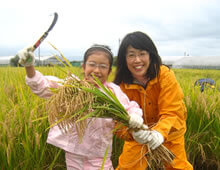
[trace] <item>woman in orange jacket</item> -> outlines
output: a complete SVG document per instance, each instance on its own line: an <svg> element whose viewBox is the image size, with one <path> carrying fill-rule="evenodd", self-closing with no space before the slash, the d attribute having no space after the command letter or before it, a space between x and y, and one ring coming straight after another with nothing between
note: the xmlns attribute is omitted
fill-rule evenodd
<svg viewBox="0 0 220 170"><path fill-rule="evenodd" d="M187 160L185 149L184 136L186 129L186 122L187 112L183 100L184 96L181 88L178 83L172 70L171 70L166 66L162 65L162 62L155 45L149 36L142 32L134 32L126 35L122 41L119 48L117 60L117 68L114 82L120 86L122 90L126 93L130 100L136 101L141 107L143 111L143 116L144 122L148 127L152 127L152 131L146 130L140 130L136 132L129 133L126 128L117 133L126 140L124 144L123 151L119 158L117 170L145 170L147 167L147 162L141 155L142 144L148 143L151 149L155 149L162 144L175 154L176 156L171 165L166 165L167 170L173 169L190 170L194 168L192 166Z"/></svg>

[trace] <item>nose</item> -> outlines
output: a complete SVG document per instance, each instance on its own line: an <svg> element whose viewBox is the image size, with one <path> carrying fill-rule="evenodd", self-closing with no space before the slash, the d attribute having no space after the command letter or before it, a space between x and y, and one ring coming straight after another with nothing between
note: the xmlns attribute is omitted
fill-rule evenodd
<svg viewBox="0 0 220 170"><path fill-rule="evenodd" d="M136 55L134 61L137 62L141 61L141 59L140 55Z"/></svg>
<svg viewBox="0 0 220 170"><path fill-rule="evenodd" d="M93 71L94 72L100 72L100 68L99 65L96 65L96 66Z"/></svg>

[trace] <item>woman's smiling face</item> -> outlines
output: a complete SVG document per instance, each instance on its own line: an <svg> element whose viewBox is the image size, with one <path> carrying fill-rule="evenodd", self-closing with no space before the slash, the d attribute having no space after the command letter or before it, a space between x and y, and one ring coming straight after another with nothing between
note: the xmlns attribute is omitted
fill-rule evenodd
<svg viewBox="0 0 220 170"><path fill-rule="evenodd" d="M127 65L129 70L132 74L132 76L136 79L141 82L144 78L145 79L147 78L145 77L150 64L150 55L147 51L143 50L136 49L131 46L130 45L127 49L126 58Z"/></svg>

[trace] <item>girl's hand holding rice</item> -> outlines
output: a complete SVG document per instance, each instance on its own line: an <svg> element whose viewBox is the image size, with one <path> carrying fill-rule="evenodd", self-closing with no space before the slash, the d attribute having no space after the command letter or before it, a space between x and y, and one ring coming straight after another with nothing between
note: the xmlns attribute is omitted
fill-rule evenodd
<svg viewBox="0 0 220 170"><path fill-rule="evenodd" d="M144 122L142 117L137 114L130 114L129 117L130 115L129 123L129 127L134 129L137 128L141 128L143 126L143 122Z"/></svg>

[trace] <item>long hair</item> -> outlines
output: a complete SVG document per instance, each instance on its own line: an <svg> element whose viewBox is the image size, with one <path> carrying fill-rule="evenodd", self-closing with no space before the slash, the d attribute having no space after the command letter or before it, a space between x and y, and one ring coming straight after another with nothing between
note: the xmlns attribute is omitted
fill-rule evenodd
<svg viewBox="0 0 220 170"><path fill-rule="evenodd" d="M130 84L133 82L133 77L127 66L126 57L127 50L128 46L132 46L134 48L147 51L150 55L150 63L149 67L145 76L151 80L155 78L159 73L160 67L162 64L161 58L158 53L157 49L150 37L144 33L139 31L135 32L133 32L126 35L122 41L120 45L117 57L116 64L117 68L116 69L116 75L114 81L114 83L119 84L122 82Z"/></svg>

